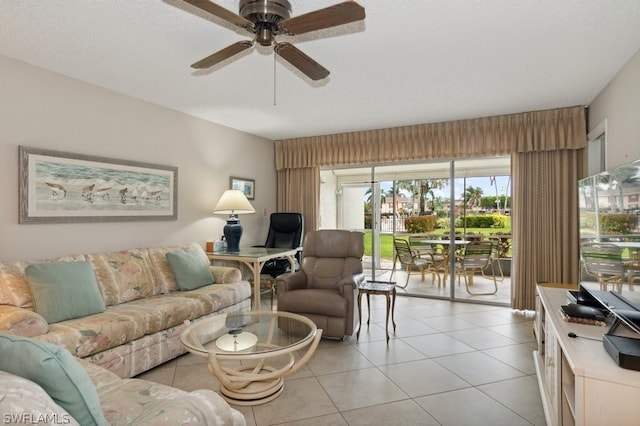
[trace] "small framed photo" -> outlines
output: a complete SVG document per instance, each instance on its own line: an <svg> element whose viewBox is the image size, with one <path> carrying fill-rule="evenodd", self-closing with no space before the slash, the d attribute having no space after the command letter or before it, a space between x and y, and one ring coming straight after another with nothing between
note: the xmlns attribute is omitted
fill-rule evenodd
<svg viewBox="0 0 640 426"><path fill-rule="evenodd" d="M251 179L236 177L230 177L230 189L241 190L249 200L255 200L255 180Z"/></svg>

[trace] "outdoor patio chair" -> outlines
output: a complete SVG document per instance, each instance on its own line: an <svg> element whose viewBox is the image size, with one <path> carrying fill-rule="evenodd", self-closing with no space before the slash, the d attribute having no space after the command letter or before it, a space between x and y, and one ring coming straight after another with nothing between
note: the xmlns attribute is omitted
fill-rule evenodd
<svg viewBox="0 0 640 426"><path fill-rule="evenodd" d="M625 277L625 266L622 257L622 249L614 244L592 242L581 244L581 259L586 273L596 278L600 286L600 291L606 291L609 283L614 286L614 290L620 292L622 289L622 284Z"/></svg>
<svg viewBox="0 0 640 426"><path fill-rule="evenodd" d="M500 245L501 241L500 237L491 236L487 239L492 242L493 246L492 259L492 271L498 270L499 276L495 278L497 281L502 282L504 281L504 272L500 260L502 252L500 249ZM486 278L488 278L483 270L482 275Z"/></svg>
<svg viewBox="0 0 640 426"><path fill-rule="evenodd" d="M396 262L399 261L406 273L407 277L404 285L397 285L401 288L406 288L408 284L411 272L417 269L421 274L421 281L424 281L425 277L425 273L433 262L422 257L419 251L412 250L408 240L399 238L394 238L395 257L394 259L393 266L390 277L391 278L395 272L396 266ZM432 273L436 273L433 270Z"/></svg>
<svg viewBox="0 0 640 426"><path fill-rule="evenodd" d="M455 271L459 280L461 275L465 281L465 287L468 294L473 295L491 295L496 294L498 290L494 267L493 256L494 251L492 242L484 240L485 241L472 241L464 247L463 254L457 256L455 263ZM492 279L494 287L494 291L484 292L472 292L471 288L473 285L473 275L479 272L486 278ZM490 277L485 276L485 271L491 266L492 273Z"/></svg>
<svg viewBox="0 0 640 426"><path fill-rule="evenodd" d="M447 268L446 263L448 257L448 253L444 252L442 245L436 245L430 242L424 242L427 241L433 241L433 238L424 235L420 236L413 235L408 237L409 244L412 251L428 262L428 269L432 274L432 278L434 278L433 274L437 274L438 278L438 285L440 286L442 282L439 275L439 272Z"/></svg>

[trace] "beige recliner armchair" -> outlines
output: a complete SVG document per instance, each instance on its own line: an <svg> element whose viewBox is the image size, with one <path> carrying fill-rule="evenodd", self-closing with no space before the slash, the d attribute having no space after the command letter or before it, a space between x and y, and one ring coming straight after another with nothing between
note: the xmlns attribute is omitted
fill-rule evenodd
<svg viewBox="0 0 640 426"><path fill-rule="evenodd" d="M281 275L276 279L277 291L277 310L301 314L314 321L318 328L323 329L323 337L343 338L352 334L358 321L356 305L358 284L364 280L362 265L362 258L364 251L363 233L341 230L320 230L307 233L304 240L302 265L298 272Z"/></svg>

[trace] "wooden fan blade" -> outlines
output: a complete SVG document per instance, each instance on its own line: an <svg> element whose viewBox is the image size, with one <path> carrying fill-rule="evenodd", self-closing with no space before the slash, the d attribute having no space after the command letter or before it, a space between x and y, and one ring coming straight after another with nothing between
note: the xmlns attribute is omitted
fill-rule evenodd
<svg viewBox="0 0 640 426"><path fill-rule="evenodd" d="M311 79L315 81L326 78L330 73L327 69L323 67L307 55L291 44L289 43L278 43L275 48L275 52L284 59Z"/></svg>
<svg viewBox="0 0 640 426"><path fill-rule="evenodd" d="M279 23L279 27L282 32L292 35L302 34L321 29L333 27L365 19L365 9L357 3L353 1L348 1L343 3L338 4L285 20Z"/></svg>
<svg viewBox="0 0 640 426"><path fill-rule="evenodd" d="M188 3L217 17L222 19L232 24L250 31L254 29L254 24L250 21L238 15L219 5L208 0L182 0Z"/></svg>
<svg viewBox="0 0 640 426"><path fill-rule="evenodd" d="M247 49L252 47L253 43L252 41L241 41L233 44L201 60L191 65L192 68L199 69L204 69L209 68Z"/></svg>

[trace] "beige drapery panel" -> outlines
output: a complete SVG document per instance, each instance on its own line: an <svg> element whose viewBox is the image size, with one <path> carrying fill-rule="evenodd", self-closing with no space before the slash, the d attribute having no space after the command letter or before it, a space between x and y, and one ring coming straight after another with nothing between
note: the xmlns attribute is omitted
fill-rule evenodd
<svg viewBox="0 0 640 426"><path fill-rule="evenodd" d="M551 170L558 171L569 167L576 176L581 176L586 142L585 112L583 106L442 123L419 125L276 141L276 167L278 175L278 207L280 211L302 211L307 225L304 230L316 229L319 200L319 167L361 164L381 164L405 161L468 158L512 154L518 163L526 160L513 175L514 197L514 221L520 229L512 238L519 251L513 266L516 276L512 281L512 307L516 309L534 309L535 282L576 282L577 278L568 271L573 267L577 272L578 252L578 236L572 237L566 220L577 221L577 207L563 205L556 199L563 196L565 200L577 200L577 179L565 174L555 174L555 179L565 179L563 187L537 191L538 180L548 176ZM548 206L544 228L525 210L532 205ZM558 240L557 233L550 236L546 232L557 232L551 222L565 223L562 233L564 240ZM545 160L536 156L520 157L520 154L546 152ZM307 176L308 182L316 186L303 187L302 176ZM575 162L570 164L569 156L574 156ZM522 206L515 204L519 200ZM575 244L569 242L571 237Z"/></svg>
<svg viewBox="0 0 640 426"><path fill-rule="evenodd" d="M535 306L535 284L540 283L577 283L579 279L578 273L579 263L579 234L577 185L585 170L585 149L518 153L512 155L512 177L514 182L512 211L517 212L512 218L513 240L512 255L518 262L512 268L511 308L532 310Z"/></svg>
<svg viewBox="0 0 640 426"><path fill-rule="evenodd" d="M277 182L278 199L277 206L279 212L299 212L303 215L304 221L304 233L317 229L317 213L319 209L320 178L319 167L307 167L305 168L299 168L279 170L277 173L278 184ZM287 194L283 197L279 194Z"/></svg>

